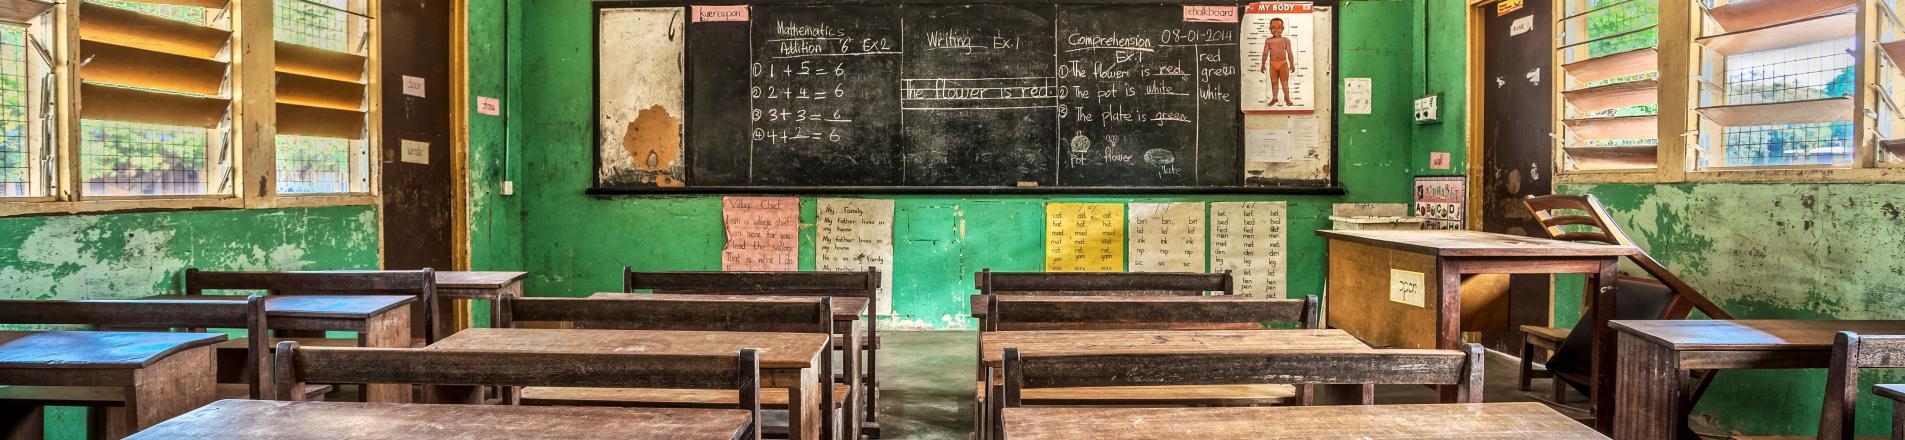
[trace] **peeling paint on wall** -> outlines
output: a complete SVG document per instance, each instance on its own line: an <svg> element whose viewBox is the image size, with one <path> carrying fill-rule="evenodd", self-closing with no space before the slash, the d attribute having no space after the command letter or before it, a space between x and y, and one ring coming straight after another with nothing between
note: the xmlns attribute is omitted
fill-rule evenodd
<svg viewBox="0 0 1905 440"><path fill-rule="evenodd" d="M1905 319L1905 222L1897 213L1905 184L1682 184L1676 185L1562 185L1557 192L1597 195L1637 244L1738 318L1782 319ZM1752 434L1810 434L1815 432L1824 383L1822 370L1766 370L1724 372L1695 411L1721 428ZM1861 417L1861 433L1882 436L1890 430L1884 417ZM1580 303L1578 280L1557 287L1557 304ZM1868 373L1861 378L1868 384L1905 382L1905 374ZM1889 410L1876 398L1861 398L1860 413L1883 414ZM1578 309L1556 312L1578 314Z"/></svg>

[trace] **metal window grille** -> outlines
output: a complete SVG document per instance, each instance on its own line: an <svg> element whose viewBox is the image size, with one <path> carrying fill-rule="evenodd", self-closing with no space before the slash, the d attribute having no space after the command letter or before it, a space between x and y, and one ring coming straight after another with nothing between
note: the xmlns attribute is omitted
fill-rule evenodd
<svg viewBox="0 0 1905 440"><path fill-rule="evenodd" d="M276 163L277 181L277 193L332 193L352 191L350 165L351 141L346 139L287 135L280 135L276 137L277 147Z"/></svg>
<svg viewBox="0 0 1905 440"><path fill-rule="evenodd" d="M86 0L87 2L140 12L179 21L204 25L211 25L213 20L209 13L210 9L202 7L149 3L125 0Z"/></svg>
<svg viewBox="0 0 1905 440"><path fill-rule="evenodd" d="M349 0L278 0L275 4L274 24L275 28L275 39L279 41L340 52L349 52L349 25L353 15L345 11Z"/></svg>
<svg viewBox="0 0 1905 440"><path fill-rule="evenodd" d="M1732 127L1725 132L1725 164L1730 167L1747 166L1819 165L1851 163L1853 156L1852 125L1849 121L1825 123L1766 126Z"/></svg>
<svg viewBox="0 0 1905 440"><path fill-rule="evenodd" d="M81 158L85 194L108 196L147 195L177 195L202 194L206 192L208 129L101 120L82 120Z"/></svg>
<svg viewBox="0 0 1905 440"><path fill-rule="evenodd" d="M0 197L21 197L30 195L28 141L27 103L28 99L27 76L26 29L18 26L0 25Z"/></svg>

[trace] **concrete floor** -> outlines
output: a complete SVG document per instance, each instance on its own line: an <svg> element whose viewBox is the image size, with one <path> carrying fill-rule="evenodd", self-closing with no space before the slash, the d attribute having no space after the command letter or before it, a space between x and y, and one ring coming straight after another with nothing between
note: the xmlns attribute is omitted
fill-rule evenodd
<svg viewBox="0 0 1905 440"><path fill-rule="evenodd" d="M882 332L883 346L880 359L882 390L880 406L883 438L906 440L965 440L971 432L976 333L967 331L913 332ZM1485 400L1490 402L1537 401L1534 397L1548 395L1548 379L1536 379L1532 393L1517 390L1518 367L1513 358L1492 353L1484 367ZM1432 389L1416 386L1385 386L1378 388L1377 402L1381 404L1435 403ZM1584 405L1584 396L1570 392L1570 403L1576 406ZM1564 414L1577 417L1585 415L1577 409L1561 408Z"/></svg>

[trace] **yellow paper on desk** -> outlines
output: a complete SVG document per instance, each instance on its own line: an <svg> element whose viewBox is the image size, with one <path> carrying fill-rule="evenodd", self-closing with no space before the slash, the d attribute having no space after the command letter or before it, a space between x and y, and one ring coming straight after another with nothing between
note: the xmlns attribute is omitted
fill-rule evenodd
<svg viewBox="0 0 1905 440"><path fill-rule="evenodd" d="M1050 272L1123 272L1125 241L1125 206L1121 204L1089 203L1047 203L1046 208L1046 256L1045 271Z"/></svg>

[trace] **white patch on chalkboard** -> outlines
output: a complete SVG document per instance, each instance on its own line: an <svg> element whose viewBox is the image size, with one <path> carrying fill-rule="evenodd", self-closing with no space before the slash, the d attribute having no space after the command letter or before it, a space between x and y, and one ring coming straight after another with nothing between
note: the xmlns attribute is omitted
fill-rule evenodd
<svg viewBox="0 0 1905 440"><path fill-rule="evenodd" d="M682 186L685 175L683 168L682 129L685 112L682 63L685 10L680 7L601 8L597 17L598 131L597 157L601 160L597 178L603 186Z"/></svg>
<svg viewBox="0 0 1905 440"><path fill-rule="evenodd" d="M1531 69L1526 75L1527 80L1530 84L1539 86L1541 83L1541 79L1542 69L1537 67L1538 68Z"/></svg>
<svg viewBox="0 0 1905 440"><path fill-rule="evenodd" d="M1498 88L1505 87L1506 81L1504 77L1498 77L1494 78Z"/></svg>
<svg viewBox="0 0 1905 440"><path fill-rule="evenodd" d="M1534 26L1533 15L1516 18L1511 24L1510 31L1510 36L1518 36L1524 34L1533 30Z"/></svg>

